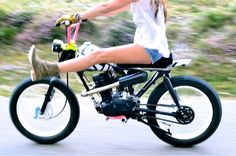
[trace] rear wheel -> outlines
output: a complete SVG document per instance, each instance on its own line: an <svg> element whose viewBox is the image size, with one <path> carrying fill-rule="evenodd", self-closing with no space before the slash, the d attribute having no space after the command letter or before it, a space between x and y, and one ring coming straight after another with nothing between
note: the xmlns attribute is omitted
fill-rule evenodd
<svg viewBox="0 0 236 156"><path fill-rule="evenodd" d="M174 112L178 115L176 117L151 113L147 113L147 119L149 124L154 126L150 126L155 135L165 142L175 146L185 147L194 145L203 141L210 137L214 133L218 126L220 122L221 118L222 110L220 101L214 89L205 82L194 77L183 76L181 77L176 77L171 79L172 84L179 98L181 109L178 110L171 97L168 90L164 84L159 85L151 94L148 101L149 109L153 109L170 113ZM157 126L166 131L169 131L171 134L164 133L154 127Z"/></svg>
<svg viewBox="0 0 236 156"><path fill-rule="evenodd" d="M53 90L53 95L50 102L48 103L44 114L41 115L40 112L44 99L50 84L50 79L46 79L32 83L31 79L26 79L19 84L13 93L10 102L10 112L11 118L13 122L16 127L23 135L32 140L39 143L44 144L51 144L61 140L68 136L75 128L78 122L79 118L79 106L77 100L75 96L69 88L61 81L57 81Z"/></svg>

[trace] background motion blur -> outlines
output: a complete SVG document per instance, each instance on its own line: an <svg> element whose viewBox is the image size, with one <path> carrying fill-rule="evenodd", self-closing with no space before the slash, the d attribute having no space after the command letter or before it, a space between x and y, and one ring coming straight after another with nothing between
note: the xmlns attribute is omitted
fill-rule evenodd
<svg viewBox="0 0 236 156"><path fill-rule="evenodd" d="M236 4L234 0L225 0L223 4L217 0L203 0L199 1L177 0L172 0L168 2L169 18L167 24L167 33L170 47L174 52L174 56L180 58L193 58L194 65L188 68L175 71L176 74L184 72L188 74L199 76L211 83L217 90L221 96L228 97L233 97L236 93L236 78L236 16ZM39 55L50 60L56 60L56 57L49 52L52 40L53 38L63 39L63 29L55 29L53 24L60 15L67 13L71 13L71 10L82 11L99 1L85 0L75 1L71 0L67 1L62 0L58 1L54 0L44 1L37 0L33 1L27 0L22 1L12 0L11 3L4 0L0 1L0 90L0 96L9 96L15 85L27 75L30 68L27 60L26 54L31 44L36 44L38 48L42 50ZM104 47L119 45L132 41L135 28L128 12L119 15L115 17L100 19L96 21L88 22L82 29L80 36L80 44L85 41L91 41L95 44ZM72 89L79 90L78 86L74 87L72 82ZM104 26L108 29L103 29Z"/></svg>

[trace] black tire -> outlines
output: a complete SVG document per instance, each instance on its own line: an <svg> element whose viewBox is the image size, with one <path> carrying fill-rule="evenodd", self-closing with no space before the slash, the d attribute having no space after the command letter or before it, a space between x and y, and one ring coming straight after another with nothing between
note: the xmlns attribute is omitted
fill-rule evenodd
<svg viewBox="0 0 236 156"><path fill-rule="evenodd" d="M67 137L75 128L78 122L80 113L79 105L76 97L73 93L71 89L68 88L64 82L58 80L55 85L55 91L54 98L51 99L53 103L50 103L50 108L48 108L46 115L39 117L38 113L34 112L37 108L36 107L37 103L40 108L43 100L50 83L50 79L44 79L33 83L29 77L20 83L16 88L13 93L10 100L10 115L13 122L15 126L23 135L31 140L41 144L52 144L57 142ZM56 122L57 124L63 123L63 126L52 129L57 126ZM57 107L53 110L53 106L57 105ZM70 115L66 115L67 112ZM53 100L55 98L55 103Z"/></svg>
<svg viewBox="0 0 236 156"><path fill-rule="evenodd" d="M151 117L147 118L149 124L158 126L158 127L162 128L166 126L161 127L160 124L166 124L168 128L165 129L167 132L169 128L172 135L167 134L162 132L153 126L149 126L155 134L155 135L165 142L174 146L181 147L188 147L199 143L205 140L211 136L215 131L219 125L221 120L222 112L221 103L219 98L215 90L208 84L206 82L195 77L187 76L180 76L171 78L172 86L177 90L178 94L182 94L179 99L185 99L183 98L190 99L186 97L194 91L199 92L199 96L198 94L191 96L191 102L187 102L182 105L180 106L185 106L189 107L194 111L193 120L191 123L185 124L177 124L173 126L172 124L176 124L170 122L157 119L158 115L151 113L146 114ZM162 83L154 89L150 96L148 100L148 104L163 104L167 99L163 97L171 99L173 105L173 99L168 95L168 91L164 83ZM168 120L175 121L173 122L179 123L177 118L172 117L173 119L168 118ZM149 106L149 109L158 109L160 106ZM204 124L200 125L201 120ZM200 97L200 92L201 94L204 97ZM197 110L198 107L202 109ZM193 130L195 132L189 132ZM182 93L180 92L182 88ZM202 125L202 129L200 128ZM183 90L188 89L190 90ZM210 115L207 114L210 113Z"/></svg>

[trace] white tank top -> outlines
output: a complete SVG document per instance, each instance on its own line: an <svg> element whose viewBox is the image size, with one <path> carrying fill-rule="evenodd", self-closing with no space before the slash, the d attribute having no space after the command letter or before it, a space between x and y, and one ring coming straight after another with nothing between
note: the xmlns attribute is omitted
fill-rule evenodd
<svg viewBox="0 0 236 156"><path fill-rule="evenodd" d="M157 49L159 53L163 55L163 57L168 58L170 53L169 49L168 48L168 44L166 34L166 30L164 12L163 7L161 4L156 19L151 8L150 1L148 0L140 0L139 2L135 2L131 3L131 11L133 15L133 20L136 26L137 26L134 39L134 43L139 45L145 48L153 49Z"/></svg>

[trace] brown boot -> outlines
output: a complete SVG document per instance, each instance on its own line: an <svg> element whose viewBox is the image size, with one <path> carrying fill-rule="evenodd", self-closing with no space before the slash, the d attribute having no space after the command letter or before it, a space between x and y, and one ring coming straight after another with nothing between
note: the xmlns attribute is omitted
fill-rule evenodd
<svg viewBox="0 0 236 156"><path fill-rule="evenodd" d="M35 46L33 45L30 50L28 56L29 61L32 66L31 77L32 81L35 81L40 80L46 77L55 76L59 74L59 70L58 65L57 63L53 63L40 60L37 56Z"/></svg>

